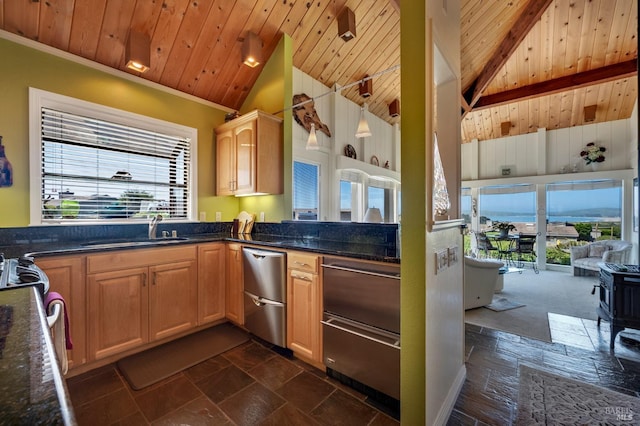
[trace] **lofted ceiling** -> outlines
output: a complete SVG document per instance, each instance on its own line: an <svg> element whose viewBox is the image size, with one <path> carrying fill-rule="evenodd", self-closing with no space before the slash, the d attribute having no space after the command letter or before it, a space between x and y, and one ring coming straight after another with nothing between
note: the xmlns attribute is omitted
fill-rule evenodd
<svg viewBox="0 0 640 426"><path fill-rule="evenodd" d="M241 63L241 44L249 30L258 34L263 42L265 59L272 54L284 32L292 37L294 52L293 65L329 87L349 85L371 74L373 93L366 101L370 111L392 124L401 119L389 117L388 105L400 96L400 72L395 66L400 64L400 0L73 0L0 0L0 29L16 34L125 72L136 74L124 65L125 43L131 30L148 34L151 40L151 69L140 77L235 110L239 109L263 67L249 68ZM594 123L629 118L637 98L637 0L461 0L461 130L463 142L534 132L539 128L556 129L584 124L584 106L597 105ZM345 7L353 9L356 19L356 38L346 42L339 38L336 18ZM360 105L364 102L356 85L342 91L343 95Z"/></svg>

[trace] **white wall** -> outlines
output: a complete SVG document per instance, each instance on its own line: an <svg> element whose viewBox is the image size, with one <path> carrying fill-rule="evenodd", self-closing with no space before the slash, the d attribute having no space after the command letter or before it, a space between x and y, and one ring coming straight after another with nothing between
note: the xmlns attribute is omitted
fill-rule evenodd
<svg viewBox="0 0 640 426"><path fill-rule="evenodd" d="M605 161L600 164L600 171L631 169L636 161L635 155L631 155L629 147L637 141L637 135L632 137L631 119L627 119L554 130L539 129L539 132L482 141L474 141L462 145L462 180L502 178L501 171L504 166L512 169L510 177L555 174L572 171L576 164L578 173L590 170L579 154L587 143L594 142L606 148ZM473 173L477 169L477 176Z"/></svg>
<svg viewBox="0 0 640 426"><path fill-rule="evenodd" d="M344 148L348 143L356 149L357 162L350 161L347 167L363 172L365 176L381 176L399 180L400 161L399 152L399 126L393 126L369 112L365 112L372 136L367 138L356 138L355 135L360 117L360 106L342 96L339 92L331 93L332 89L317 81L299 69L294 68L293 77L293 95L304 93L314 99L314 105L320 120L330 128L331 138L320 132L316 132L321 150L308 152L305 148L309 133L299 123L293 122L293 160L302 160L320 165L320 220L339 221L339 180L337 172L338 161L344 156ZM379 167L372 166L371 160L374 155L378 158ZM385 161L389 161L389 171L383 168Z"/></svg>

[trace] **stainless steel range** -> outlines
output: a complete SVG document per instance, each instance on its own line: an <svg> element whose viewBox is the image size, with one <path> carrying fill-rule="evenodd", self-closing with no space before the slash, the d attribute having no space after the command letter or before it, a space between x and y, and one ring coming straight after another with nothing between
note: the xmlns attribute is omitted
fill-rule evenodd
<svg viewBox="0 0 640 426"><path fill-rule="evenodd" d="M348 384L357 384L360 389L374 397L368 390L379 392L396 400L400 397L400 265L374 263L334 257L325 257L323 263L323 355L328 374L339 379L346 378Z"/></svg>
<svg viewBox="0 0 640 426"><path fill-rule="evenodd" d="M25 286L34 286L38 288L42 301L49 290L49 280L45 273L38 267L34 263L34 258L29 256L23 256L19 258L13 258L5 259L4 254L0 254L0 290L7 290L18 287Z"/></svg>

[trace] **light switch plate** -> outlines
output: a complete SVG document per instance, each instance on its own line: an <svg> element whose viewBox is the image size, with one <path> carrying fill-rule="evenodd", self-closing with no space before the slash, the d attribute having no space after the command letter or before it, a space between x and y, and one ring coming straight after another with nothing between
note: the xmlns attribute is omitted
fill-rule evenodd
<svg viewBox="0 0 640 426"><path fill-rule="evenodd" d="M449 247L448 250L448 265L450 266L458 262L458 247Z"/></svg>
<svg viewBox="0 0 640 426"><path fill-rule="evenodd" d="M265 220L265 212L260 212L259 216L259 220L260 222L264 222Z"/></svg>
<svg viewBox="0 0 640 426"><path fill-rule="evenodd" d="M218 223L219 222L222 220L221 212L216 212L215 215L215 219Z"/></svg>
<svg viewBox="0 0 640 426"><path fill-rule="evenodd" d="M206 213L205 211L201 211L199 214L199 218L200 222L205 222L206 220Z"/></svg>
<svg viewBox="0 0 640 426"><path fill-rule="evenodd" d="M445 249L440 251L436 252L436 274L444 269L446 269L448 265L448 249Z"/></svg>

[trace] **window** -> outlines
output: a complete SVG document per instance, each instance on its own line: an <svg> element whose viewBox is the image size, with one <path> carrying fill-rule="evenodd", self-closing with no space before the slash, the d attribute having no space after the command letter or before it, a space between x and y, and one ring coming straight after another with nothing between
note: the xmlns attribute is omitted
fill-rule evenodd
<svg viewBox="0 0 640 426"><path fill-rule="evenodd" d="M36 122L37 137L32 137L30 149L32 169L38 173L32 184L32 223L123 222L147 219L151 214L160 214L167 220L192 220L194 194L193 185L195 170L191 161L196 141L196 130L77 100L31 89L31 126Z"/></svg>
<svg viewBox="0 0 640 426"><path fill-rule="evenodd" d="M507 185L484 187L479 189L478 196L480 219L480 230L486 230L491 228L491 223L497 221L508 222L513 223L519 233L530 234L537 234L536 217L536 194L535 185L527 184L520 185Z"/></svg>
<svg viewBox="0 0 640 426"><path fill-rule="evenodd" d="M566 239L591 240L601 238L620 238L620 233L622 213L622 182L618 180L593 180L556 183L547 185L547 206L548 238L553 239Z"/></svg>
<svg viewBox="0 0 640 426"><path fill-rule="evenodd" d="M353 218L353 197L355 188L353 188L356 184L348 181L342 180L340 182L340 212L339 221L355 221Z"/></svg>
<svg viewBox="0 0 640 426"><path fill-rule="evenodd" d="M472 196L470 188L461 188L461 213L464 220L465 224L470 225L473 212L472 211L472 202L473 204Z"/></svg>
<svg viewBox="0 0 640 426"><path fill-rule="evenodd" d="M293 168L293 205L294 209L293 216L295 220L318 220L319 210L319 166L314 164L306 163L298 161L294 161Z"/></svg>

